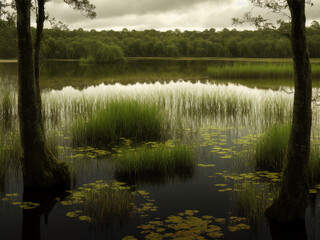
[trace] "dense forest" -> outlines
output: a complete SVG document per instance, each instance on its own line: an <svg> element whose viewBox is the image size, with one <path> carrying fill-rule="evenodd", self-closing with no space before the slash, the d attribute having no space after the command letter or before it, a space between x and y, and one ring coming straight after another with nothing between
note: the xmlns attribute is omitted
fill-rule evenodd
<svg viewBox="0 0 320 240"><path fill-rule="evenodd" d="M84 59L89 62L112 62L123 59L123 57L239 57L262 58L278 58L291 57L290 43L288 37L280 33L282 28L289 27L284 25L279 27L279 31L267 29L261 29L253 31L246 30L242 31L224 29L220 32L213 29L201 31L187 31L181 32L180 30L161 32L152 29L141 31L123 29L122 31L99 31L93 30L89 31L85 31L81 28L76 30L62 30L58 28L48 29L44 29L44 36L42 48L42 57L52 59ZM0 21L0 58L17 58L17 52L16 47L17 41L15 23L12 21ZM320 24L315 21L307 28L307 33L310 55L314 58L320 58Z"/></svg>

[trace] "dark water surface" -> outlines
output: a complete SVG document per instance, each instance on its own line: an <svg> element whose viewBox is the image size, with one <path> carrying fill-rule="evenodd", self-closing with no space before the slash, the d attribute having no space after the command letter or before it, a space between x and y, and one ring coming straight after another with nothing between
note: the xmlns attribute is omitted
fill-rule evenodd
<svg viewBox="0 0 320 240"><path fill-rule="evenodd" d="M47 196L42 206L31 209L22 209L23 196L21 174L17 165L11 163L5 170L4 184L0 188L0 239L64 239L121 239L130 235L138 239L176 239L180 236L184 239L219 239L219 235L209 235L213 232L206 226L210 225L219 226L222 239L272 239L269 225L263 214L263 208L271 202L278 185L279 176L267 173L254 173L251 148L267 121L262 116L257 116L256 124L247 124L232 113L226 116L209 114L189 117L185 119L182 129L174 129L173 140L177 139L195 148L196 164L194 171L186 173L182 172L164 178L150 177L136 184L132 184L130 191L142 191L134 197L136 207L151 206L151 210L138 211L131 216L119 217L120 221L111 219L109 224L100 224L96 218L93 222L79 219L80 214L75 217L67 217L68 213L83 210L81 204L65 204L63 197ZM95 85L120 83L125 84L165 82L182 80L196 82L226 83L230 82L263 89L277 89L281 86L292 86L291 81L274 79L268 80L224 80L210 79L207 75L207 66L214 64L232 64L232 62L206 61L128 61L119 65L80 65L76 62L44 62L41 71L41 88L47 92L53 90L60 90L69 85L79 90ZM72 190L74 191L86 184L102 181L107 183L111 180L117 180L112 155L101 154L93 155L87 150L74 146L71 137L69 123L59 120L55 123L46 123L48 134L49 142L56 147L56 153L60 159L66 160L75 171ZM320 239L319 224L320 218L318 194L310 194L312 206L308 208L305 223L308 239ZM0 63L0 86L3 91L15 92L17 88L17 63ZM2 139L14 139L10 146L16 149L18 138L11 137L17 132L17 119L13 119L10 127L1 122ZM146 233L139 226L149 223L149 229ZM248 89L248 94L259 94L253 89ZM34 203L40 202L41 197L35 197ZM181 233L174 237L165 233ZM17 163L18 159L9 159ZM200 235L198 229L202 229Z"/></svg>

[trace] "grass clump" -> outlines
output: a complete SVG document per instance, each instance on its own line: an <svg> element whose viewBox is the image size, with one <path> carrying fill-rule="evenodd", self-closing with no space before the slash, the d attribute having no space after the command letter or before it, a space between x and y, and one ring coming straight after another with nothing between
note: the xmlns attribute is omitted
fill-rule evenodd
<svg viewBox="0 0 320 240"><path fill-rule="evenodd" d="M271 127L267 129L263 135L258 141L255 147L255 162L256 170L264 170L272 172L279 172L282 170L283 162L287 149L289 138L290 129L291 125L289 124L285 124L283 125L276 125Z"/></svg>
<svg viewBox="0 0 320 240"><path fill-rule="evenodd" d="M223 78L289 78L293 77L293 67L291 63L239 63L237 62L232 65L214 66L209 66L207 70L208 74L212 77ZM319 64L312 64L312 73L313 77L320 78L320 69Z"/></svg>
<svg viewBox="0 0 320 240"><path fill-rule="evenodd" d="M0 108L0 119L1 119L5 122L6 122L10 121L13 117L15 104L14 96L8 91L5 91L1 97Z"/></svg>
<svg viewBox="0 0 320 240"><path fill-rule="evenodd" d="M255 162L256 170L268 171L273 172L281 172L287 149L288 144L291 125L289 124L282 125L278 125L270 127L258 141L255 147ZM310 173L311 175L310 180L313 182L320 182L320 142L316 140L311 140L310 153Z"/></svg>
<svg viewBox="0 0 320 240"><path fill-rule="evenodd" d="M121 138L132 139L138 142L149 140L160 140L163 135L165 127L165 120L163 112L156 104L142 103L136 101L124 100L119 101L112 101L108 103L104 109L96 112L89 116L87 122L80 118L72 125L72 133L77 144L106 146L110 143L118 143Z"/></svg>
<svg viewBox="0 0 320 240"><path fill-rule="evenodd" d="M118 179L134 183L141 182L149 182L160 183L165 182L169 179L173 179L176 176L183 180L193 176L195 165L195 155L193 150L189 146L178 144L173 145L159 144L148 144L134 150L130 150L120 155L116 159L116 175Z"/></svg>
<svg viewBox="0 0 320 240"><path fill-rule="evenodd" d="M263 217L266 209L272 202L276 192L276 188L272 187L266 183L260 182L261 183L255 182L248 183L240 183L239 191L237 193L237 207L240 215L245 216L249 223L253 228L256 228Z"/></svg>
<svg viewBox="0 0 320 240"><path fill-rule="evenodd" d="M107 227L111 225L118 225L124 223L133 215L135 196L132 191L131 187L127 186L123 183L114 181L106 182L99 180L93 183L85 184L79 188L79 191L73 191L71 195L65 200L61 202L64 205L75 205L82 206L81 208L72 212L68 212L67 216L71 218L77 218L82 221L95 222L96 225L101 228Z"/></svg>

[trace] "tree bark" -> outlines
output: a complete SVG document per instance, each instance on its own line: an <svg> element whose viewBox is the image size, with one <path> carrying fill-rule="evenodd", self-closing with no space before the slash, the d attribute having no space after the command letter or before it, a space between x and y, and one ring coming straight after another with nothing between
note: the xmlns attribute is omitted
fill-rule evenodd
<svg viewBox="0 0 320 240"><path fill-rule="evenodd" d="M16 0L17 16L18 49L19 74L18 79L19 87L18 98L19 120L22 151L23 155L21 160L22 166L24 185L25 189L43 189L57 187L69 188L70 182L70 175L67 167L64 163L58 162L47 145L43 129L43 124L41 114L41 106L39 106L40 96L38 92L35 75L35 71L33 57L33 50L30 25L30 14L31 0Z"/></svg>
<svg viewBox="0 0 320 240"><path fill-rule="evenodd" d="M284 165L282 178L279 193L272 205L266 211L266 215L270 221L282 222L303 221L305 216L305 212L308 202L308 180L310 149L310 139L312 119L311 101L312 96L311 66L307 48L305 20L306 22L305 9L305 0L287 0L292 19L291 36L291 42L293 55L294 71L294 84L295 88L293 112L292 124L289 141L287 154Z"/></svg>

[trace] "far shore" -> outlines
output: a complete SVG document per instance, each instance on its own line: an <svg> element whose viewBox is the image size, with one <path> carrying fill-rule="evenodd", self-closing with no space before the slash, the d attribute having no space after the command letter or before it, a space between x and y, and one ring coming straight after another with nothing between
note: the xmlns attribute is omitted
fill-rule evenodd
<svg viewBox="0 0 320 240"><path fill-rule="evenodd" d="M224 61L255 62L292 62L292 58L239 58L217 57L125 57L124 60L131 61L138 61L147 60L154 61L152 60L165 61ZM80 60L78 59L44 59L47 61L71 62L77 62ZM16 63L19 61L16 59L0 59L0 63ZM320 64L320 58L311 58L311 62L319 62Z"/></svg>

